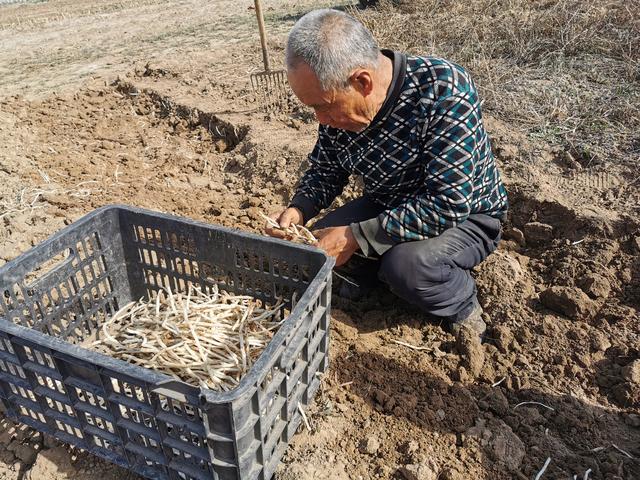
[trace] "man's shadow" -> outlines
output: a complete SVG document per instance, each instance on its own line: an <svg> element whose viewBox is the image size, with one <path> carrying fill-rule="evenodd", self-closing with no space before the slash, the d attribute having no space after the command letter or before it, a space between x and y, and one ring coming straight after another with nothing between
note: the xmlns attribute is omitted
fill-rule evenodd
<svg viewBox="0 0 640 480"><path fill-rule="evenodd" d="M340 297L338 293L339 286L344 280L334 277L334 285L331 303L333 309L341 310L353 318L366 318L366 321L357 322L357 328L360 333L369 333L386 329L400 323L405 323L418 328L422 323L427 322L441 326L441 320L429 315L390 291L387 285L380 281L376 282L376 286L364 296L355 300Z"/></svg>
<svg viewBox="0 0 640 480"><path fill-rule="evenodd" d="M337 372L339 384L347 384L350 393L359 397L373 409L383 415L406 420L422 431L456 436L456 447L478 448L488 478L534 478L548 457L552 458L544 478L583 478L584 472L591 468L590 479L640 479L640 428L626 423L627 414L590 404L573 396L547 392L540 388L528 386L518 390L513 382L505 382L494 387L477 381L465 384L451 381L429 365L429 353L418 351L392 357L368 350L357 341L332 359L332 371ZM357 328L360 334L389 327L383 313L372 321L349 323ZM408 312L399 322L412 318Z"/></svg>

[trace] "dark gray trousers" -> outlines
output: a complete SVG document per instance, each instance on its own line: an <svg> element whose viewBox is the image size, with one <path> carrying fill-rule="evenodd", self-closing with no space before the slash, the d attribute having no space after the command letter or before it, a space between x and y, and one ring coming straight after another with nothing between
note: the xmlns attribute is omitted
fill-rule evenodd
<svg viewBox="0 0 640 480"><path fill-rule="evenodd" d="M378 279L385 283L393 293L430 314L454 320L465 317L477 306L476 285L469 271L495 250L501 237L501 220L482 214L472 214L462 223L443 232L440 236L425 240L398 243L379 258L370 261L354 255L346 265L337 270L354 279L360 285L371 286ZM362 196L329 213L314 224L314 229L348 225L374 217L383 212L386 208Z"/></svg>

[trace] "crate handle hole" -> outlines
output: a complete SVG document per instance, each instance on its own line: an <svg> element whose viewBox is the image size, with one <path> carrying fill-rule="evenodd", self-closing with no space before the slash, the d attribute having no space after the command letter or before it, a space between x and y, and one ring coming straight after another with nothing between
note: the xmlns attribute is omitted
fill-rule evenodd
<svg viewBox="0 0 640 480"><path fill-rule="evenodd" d="M45 280L50 275L56 271L68 265L73 260L75 252L72 248L67 248L49 260L27 273L24 278L26 288L29 289L36 287L36 284Z"/></svg>

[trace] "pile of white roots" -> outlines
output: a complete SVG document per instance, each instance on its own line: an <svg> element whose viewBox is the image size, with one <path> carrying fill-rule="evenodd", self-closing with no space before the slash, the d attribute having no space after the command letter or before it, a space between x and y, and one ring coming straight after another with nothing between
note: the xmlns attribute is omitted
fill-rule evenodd
<svg viewBox="0 0 640 480"><path fill-rule="evenodd" d="M274 335L284 319L283 304L279 302L271 308L264 306L252 297L235 295L215 289L209 294L203 292L197 287L191 285L187 293L173 293L168 289L160 291L154 299L129 303L104 323L99 331L98 340L91 344L94 349L111 356L141 366L157 370L196 386L218 390L230 390L236 387Z"/></svg>

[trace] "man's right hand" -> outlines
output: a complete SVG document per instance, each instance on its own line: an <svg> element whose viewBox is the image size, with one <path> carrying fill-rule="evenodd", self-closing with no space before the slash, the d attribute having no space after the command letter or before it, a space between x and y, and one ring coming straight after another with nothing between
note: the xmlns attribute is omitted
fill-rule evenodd
<svg viewBox="0 0 640 480"><path fill-rule="evenodd" d="M282 229L286 229L292 224L302 225L303 219L303 214L297 207L290 207L279 213L270 216L275 222L279 224ZM268 222L265 226L265 233L273 237L280 238L286 238L286 234L282 231L273 227Z"/></svg>

